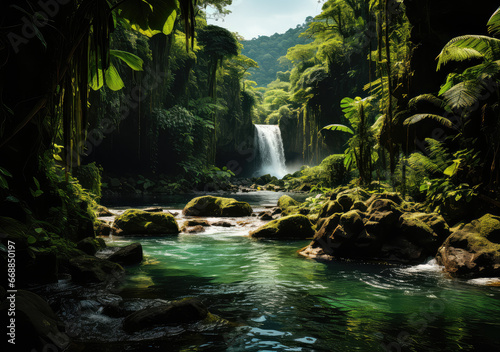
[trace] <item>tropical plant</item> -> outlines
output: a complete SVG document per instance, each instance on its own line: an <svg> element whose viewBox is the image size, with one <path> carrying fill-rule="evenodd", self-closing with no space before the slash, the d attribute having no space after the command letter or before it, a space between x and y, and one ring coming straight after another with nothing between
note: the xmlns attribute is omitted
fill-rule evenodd
<svg viewBox="0 0 500 352"><path fill-rule="evenodd" d="M345 150L345 157L344 164L349 171L355 165L359 172L360 176L360 182L363 184L369 184L372 179L373 163L377 160L377 155L374 151L375 141L375 130L372 125L370 116L371 104L370 106L371 97L363 99L358 97L354 98L343 98L340 104L345 117L349 121L350 126L339 124L333 124L323 127L320 132L324 130L333 131L338 131L352 135L348 142L349 147Z"/></svg>

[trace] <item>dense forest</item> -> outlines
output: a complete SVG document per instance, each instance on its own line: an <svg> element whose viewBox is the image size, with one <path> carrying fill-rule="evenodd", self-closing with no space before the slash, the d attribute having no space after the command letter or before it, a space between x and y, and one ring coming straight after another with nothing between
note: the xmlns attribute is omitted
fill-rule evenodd
<svg viewBox="0 0 500 352"><path fill-rule="evenodd" d="M421 332L405 320L406 308L391 307L384 318L363 317L354 301L368 305L355 275L386 278L377 265L420 265L431 257L447 280L473 280L500 277L500 9L495 1L484 1L477 7L466 1L322 0L322 13L291 26L287 32L246 41L224 28L207 23L207 7L224 17L232 0L5 0L0 6L0 261L2 268L0 316L12 335L4 341L13 350L140 351L145 340L160 349L175 341L175 350L202 350L205 343L215 350L243 350L261 326L278 332L277 349L318 341L320 350L331 350L335 340L353 330L357 337L344 337L338 348L357 350L400 350L424 350L435 343L437 350L500 348L489 330L482 331L481 318L461 328L453 322L472 319L455 311L425 319L428 336L402 342L400 332ZM311 304L298 313L302 322L320 316L331 325L333 313L344 330L328 325L334 335L317 337L313 322L306 338L286 339L290 315L264 326L265 316L276 317L255 296L276 297L279 285L286 293L295 267L305 291L292 292L277 307ZM353 275L358 299L334 304L337 273L352 270L327 266L322 262L371 264ZM118 330L116 339L96 333L87 322L89 305L97 307L92 313ZM293 265L268 283L271 261L265 252ZM232 271L189 273L196 266L219 268L218 256L235 265ZM321 270L328 272L319 279L330 294L316 293L312 278ZM213 237L228 235L237 245L221 249ZM476 293L457 288L469 308ZM152 268L156 266L167 272L173 288ZM262 316L253 316L245 302L251 300ZM498 278L487 295L498 300ZM163 262L158 253L173 255L179 262ZM425 305L424 301L405 301L400 307ZM440 286L426 281L416 292ZM240 326L258 329L242 337ZM491 327L500 323L481 311ZM214 262L182 262L197 257ZM57 283L71 281L65 292ZM253 351L262 349L265 343L248 347ZM12 306L20 313L10 321ZM260 265L247 275L245 267ZM67 324L76 321L77 329L69 329ZM447 310L452 301L442 298ZM258 255L249 250L260 245ZM183 326L179 334L171 326ZM246 274L230 281L240 271ZM321 305L323 312L310 310ZM166 244L161 239L175 237Z"/></svg>
<svg viewBox="0 0 500 352"><path fill-rule="evenodd" d="M259 67L250 69L251 76L251 80L255 82L258 87L265 87L277 78L277 72L285 73L291 66L289 61L280 58L286 56L288 49L300 44L304 45L313 41L310 37L303 35L304 31L308 28L308 24L313 21L313 17L307 17L303 25L298 25L281 34L276 33L271 36L260 36L251 40L244 40L240 42L243 43L242 54L256 61Z"/></svg>

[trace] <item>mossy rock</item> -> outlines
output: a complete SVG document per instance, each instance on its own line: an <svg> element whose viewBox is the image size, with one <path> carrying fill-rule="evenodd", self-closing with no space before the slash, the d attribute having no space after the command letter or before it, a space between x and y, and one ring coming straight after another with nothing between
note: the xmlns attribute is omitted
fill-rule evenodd
<svg viewBox="0 0 500 352"><path fill-rule="evenodd" d="M106 248L106 244L104 240L100 238L96 238L88 237L76 243L76 248L80 250L89 255L95 255L98 250Z"/></svg>
<svg viewBox="0 0 500 352"><path fill-rule="evenodd" d="M143 259L143 251L141 243L136 242L129 245L122 247L117 247L113 248L114 252L106 259L108 260L117 263L121 265L132 265L141 263Z"/></svg>
<svg viewBox="0 0 500 352"><path fill-rule="evenodd" d="M487 277L496 277L500 276L500 239L498 236L500 229L500 217L493 215L487 214L468 224L457 227L457 230L450 235L439 249L436 256L437 262L445 267L445 271L452 276L464 278Z"/></svg>
<svg viewBox="0 0 500 352"><path fill-rule="evenodd" d="M396 192L385 192L383 193L379 193L373 194L368 200L367 199L365 203L369 208L375 201L382 200L390 200L396 204L398 206L402 204L404 200L402 198L400 194Z"/></svg>
<svg viewBox="0 0 500 352"><path fill-rule="evenodd" d="M293 206L299 206L301 203L297 201L291 197L287 195L284 195L280 197L277 204L279 208L283 211Z"/></svg>
<svg viewBox="0 0 500 352"><path fill-rule="evenodd" d="M450 234L448 226L444 219L441 215L434 213L412 213L408 212L401 215L399 222L399 227L401 230L401 235L417 246L421 248L422 253L421 256L426 257L435 255L436 251L443 242Z"/></svg>
<svg viewBox="0 0 500 352"><path fill-rule="evenodd" d="M298 214L288 216L275 220L271 221L263 226L254 231L250 232L251 237L259 239L303 239L312 238L314 235L314 231L308 217Z"/></svg>
<svg viewBox="0 0 500 352"><path fill-rule="evenodd" d="M182 213L186 216L197 216L220 217L239 217L250 216L253 211L249 204L245 202L240 202L232 198L228 198L209 196L203 196L192 199L184 208Z"/></svg>
<svg viewBox="0 0 500 352"><path fill-rule="evenodd" d="M71 276L73 281L84 284L108 282L112 280L120 280L124 273L124 269L119 264L92 256L85 255L73 258L69 261L69 267Z"/></svg>
<svg viewBox="0 0 500 352"><path fill-rule="evenodd" d="M319 217L322 218L327 218L331 216L336 213L342 213L344 210L342 206L338 201L334 200L334 201L330 200L324 204L321 210Z"/></svg>
<svg viewBox="0 0 500 352"><path fill-rule="evenodd" d="M364 212L368 211L367 210L367 208L366 204L362 201L355 201L352 206L351 209L352 210L358 210Z"/></svg>
<svg viewBox="0 0 500 352"><path fill-rule="evenodd" d="M298 206L289 206L289 207L282 211L280 216L283 217L290 216L288 215L300 214L300 213L302 209Z"/></svg>
<svg viewBox="0 0 500 352"><path fill-rule="evenodd" d="M104 206L100 205L97 205L97 206L94 210L96 214L96 216L101 217L112 216L114 215L109 209Z"/></svg>
<svg viewBox="0 0 500 352"><path fill-rule="evenodd" d="M135 235L164 235L179 234L179 228L174 216L168 213L153 213L135 209L129 209L123 213L123 214L116 218L113 225L116 235L124 236Z"/></svg>
<svg viewBox="0 0 500 352"><path fill-rule="evenodd" d="M363 230L364 226L362 214L359 210L351 210L341 215L339 222L339 225L341 225L346 233L354 234L350 236L356 236Z"/></svg>
<svg viewBox="0 0 500 352"><path fill-rule="evenodd" d="M490 241L496 243L500 243L500 217L490 214L486 214L477 220L472 222L472 225L475 226L479 233Z"/></svg>

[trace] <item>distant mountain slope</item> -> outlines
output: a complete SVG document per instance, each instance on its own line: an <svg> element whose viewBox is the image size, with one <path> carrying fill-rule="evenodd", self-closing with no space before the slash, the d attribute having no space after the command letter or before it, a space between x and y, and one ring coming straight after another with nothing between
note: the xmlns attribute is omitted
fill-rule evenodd
<svg viewBox="0 0 500 352"><path fill-rule="evenodd" d="M287 71L288 67L279 63L277 58L286 55L288 48L292 47L298 44L304 44L309 43L313 40L305 37L299 37L300 34L305 31L312 17L308 17L305 23L290 29L286 32L282 34L275 33L273 36L261 36L248 41L242 41L244 48L242 54L256 61L259 65L259 69L248 71L252 73L251 80L256 81L259 87L264 87L268 84L276 79L276 73L279 71Z"/></svg>

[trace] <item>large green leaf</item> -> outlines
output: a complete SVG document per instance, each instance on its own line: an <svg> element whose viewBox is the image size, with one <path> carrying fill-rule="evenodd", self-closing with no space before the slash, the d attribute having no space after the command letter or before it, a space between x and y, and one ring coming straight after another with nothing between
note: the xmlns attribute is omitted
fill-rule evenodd
<svg viewBox="0 0 500 352"><path fill-rule="evenodd" d="M101 70L99 67L97 75L95 71L89 84L92 89L96 91L103 87L104 81L104 77L102 69Z"/></svg>
<svg viewBox="0 0 500 352"><path fill-rule="evenodd" d="M493 35L499 35L500 33L500 6L494 13L489 20L487 24L489 33Z"/></svg>
<svg viewBox="0 0 500 352"><path fill-rule="evenodd" d="M124 83L115 67L111 64L110 65L108 69L107 69L105 73L106 83L108 87L109 88L114 91L120 90L124 87Z"/></svg>
<svg viewBox="0 0 500 352"><path fill-rule="evenodd" d="M453 128L453 123L448 119L444 117L438 115L432 114L416 114L404 120L404 125L408 126L413 125L425 120L431 120L436 122L441 125L449 128Z"/></svg>
<svg viewBox="0 0 500 352"><path fill-rule="evenodd" d="M473 48L465 47L449 46L442 49L442 50L438 57L439 61L438 60L437 70L440 70L442 66L446 65L449 61L465 61L473 59L483 59L484 55L477 50Z"/></svg>
<svg viewBox="0 0 500 352"><path fill-rule="evenodd" d="M483 57L488 61L494 61L500 59L500 40L491 37L479 35L466 35L454 38L445 45L438 57L438 70L445 64L450 61L461 61L474 58Z"/></svg>
<svg viewBox="0 0 500 352"><path fill-rule="evenodd" d="M149 25L151 29L162 31L166 35L171 33L177 17L177 11L179 8L179 2L176 0L147 0L153 6L153 12L149 20Z"/></svg>
<svg viewBox="0 0 500 352"><path fill-rule="evenodd" d="M468 108L474 106L482 92L483 88L481 84L477 81L471 81L462 82L457 84L445 92L443 95L447 104L453 109L463 109Z"/></svg>
<svg viewBox="0 0 500 352"><path fill-rule="evenodd" d="M139 57L129 52L118 50L110 50L110 55L116 57L124 62L131 68L136 71L142 71L143 69L143 60Z"/></svg>
<svg viewBox="0 0 500 352"><path fill-rule="evenodd" d="M167 35L171 33L173 29L180 5L178 0L128 0L123 2L119 7L121 11L121 16L127 19L131 24L134 29L138 30L143 34L151 36L162 32Z"/></svg>
<svg viewBox="0 0 500 352"><path fill-rule="evenodd" d="M338 131L348 133L354 135L354 133L351 128L350 128L347 126L339 124L330 124L332 125L328 125L322 128L322 130Z"/></svg>

